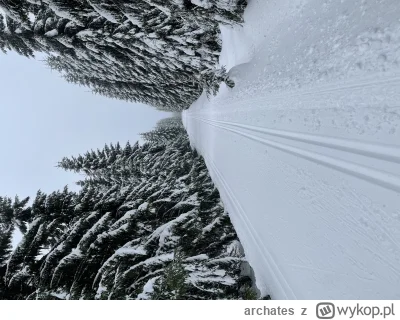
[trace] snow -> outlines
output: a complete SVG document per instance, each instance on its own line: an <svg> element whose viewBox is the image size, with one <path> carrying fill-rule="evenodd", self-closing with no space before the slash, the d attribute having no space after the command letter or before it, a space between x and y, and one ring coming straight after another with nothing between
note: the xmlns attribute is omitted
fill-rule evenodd
<svg viewBox="0 0 400 320"><path fill-rule="evenodd" d="M58 41L59 42L65 46L69 48L74 49L74 47L68 38L64 37L60 37L57 39ZM79 203L76 207L76 210L78 210L80 205Z"/></svg>
<svg viewBox="0 0 400 320"><path fill-rule="evenodd" d="M102 295L103 292L107 292L107 288L105 286L99 285L99 286L96 293L95 299L100 299Z"/></svg>
<svg viewBox="0 0 400 320"><path fill-rule="evenodd" d="M167 6L163 6L155 3L153 2L149 3L154 7L158 9L162 12L168 17L172 16L171 15L171 12L169 8Z"/></svg>
<svg viewBox="0 0 400 320"><path fill-rule="evenodd" d="M186 54L190 56L195 56L195 51L191 49L186 46L177 46L176 48L182 51Z"/></svg>
<svg viewBox="0 0 400 320"><path fill-rule="evenodd" d="M172 39L181 44L185 46L186 44L186 40L183 38L179 36L175 35L171 35L166 38Z"/></svg>
<svg viewBox="0 0 400 320"><path fill-rule="evenodd" d="M399 299L400 267L400 79L400 7L397 0L376 1L288 0L273 1L251 0L245 12L243 27L221 27L223 45L220 64L226 66L236 85L232 90L222 85L217 96L208 100L203 94L182 116L193 146L203 155L243 246L246 258L254 269L258 286L262 294L269 294L276 299Z"/></svg>
<svg viewBox="0 0 400 320"><path fill-rule="evenodd" d="M187 218L193 214L193 210L190 211L180 215L176 218L166 223L159 227L151 234L146 242L146 245L152 242L155 238L159 237L159 248L162 248L163 245L165 240L170 233L171 228L175 226L177 224L183 221Z"/></svg>
<svg viewBox="0 0 400 320"><path fill-rule="evenodd" d="M236 240L232 242L227 246L227 254L232 257L242 257L243 255L241 251L242 251L242 247L239 241Z"/></svg>
<svg viewBox="0 0 400 320"><path fill-rule="evenodd" d="M0 9L0 13L2 16L3 21L6 26L6 19L5 16L6 18L6 13L2 8L1 6Z"/></svg>
<svg viewBox="0 0 400 320"><path fill-rule="evenodd" d="M169 254L164 254L156 256L149 258L144 261L134 265L124 272L124 274L126 274L135 269L141 266L145 266L154 265L167 262L172 261L174 257L174 254L172 253L167 253Z"/></svg>
<svg viewBox="0 0 400 320"><path fill-rule="evenodd" d="M234 279L226 273L226 271L220 269L208 270L210 269L189 265L184 268L189 271L189 275L186 281L194 285L200 285L201 283L205 283L218 282L225 285L233 285L236 283Z"/></svg>
<svg viewBox="0 0 400 320"><path fill-rule="evenodd" d="M48 37L54 37L58 35L58 30L56 29L52 29L52 30L45 33L44 35Z"/></svg>
<svg viewBox="0 0 400 320"><path fill-rule="evenodd" d="M41 249L39 250L39 254L35 257L35 260L38 261L40 260L46 255L50 252L50 249L46 248Z"/></svg>
<svg viewBox="0 0 400 320"><path fill-rule="evenodd" d="M115 251L115 253L107 259L99 270L96 276L97 280L99 276L104 273L104 270L110 266L115 260L118 256L135 255L146 255L147 253L145 249L141 246L135 248L131 247L128 247L124 246ZM126 244L129 245L129 244L130 243Z"/></svg>
<svg viewBox="0 0 400 320"><path fill-rule="evenodd" d="M185 259L185 262L198 261L200 260L201 261L209 259L209 256L205 254L200 254L198 255L189 257Z"/></svg>
<svg viewBox="0 0 400 320"><path fill-rule="evenodd" d="M58 17L70 20L74 22L78 25L83 26L81 22L79 21L72 15L66 10L64 10L60 8L54 3L50 1L48 4L50 8Z"/></svg>
<svg viewBox="0 0 400 320"><path fill-rule="evenodd" d="M145 300L150 298L152 293L154 292L154 286L155 282L159 277L159 276L149 279L148 282L144 285L143 290L144 291L137 296L137 300Z"/></svg>
<svg viewBox="0 0 400 320"><path fill-rule="evenodd" d="M95 35L93 31L94 30L87 29L82 31L81 31L76 34L77 37L84 38L89 38L94 36Z"/></svg>
<svg viewBox="0 0 400 320"><path fill-rule="evenodd" d="M142 247L135 248L129 247L123 247L116 250L115 255L145 255L147 254L146 250Z"/></svg>
<svg viewBox="0 0 400 320"><path fill-rule="evenodd" d="M114 262L115 264L116 258L119 256L132 255L146 255L147 253L144 247L140 246L135 247L131 247L132 243L136 240L129 242L122 247L115 251L115 253L106 260L98 271L94 281L96 283L99 278L99 277L103 275L105 271L106 270L111 267ZM105 291L106 290L100 289L101 285L99 288L98 295L100 296L103 291Z"/></svg>
<svg viewBox="0 0 400 320"><path fill-rule="evenodd" d="M243 259L236 257L222 257L224 258L220 258L212 259L206 262L207 265L212 265L216 264L219 265L223 263L229 263L237 261L242 261Z"/></svg>
<svg viewBox="0 0 400 320"><path fill-rule="evenodd" d="M191 0L191 3L198 6L208 9L212 7L212 2L211 4L209 0Z"/></svg>
<svg viewBox="0 0 400 320"><path fill-rule="evenodd" d="M111 214L112 213L108 212L102 216L88 231L84 234L80 240L79 245L78 243L78 248L84 247L89 241L91 237L92 237L97 233L100 228L104 227L104 226L109 220L111 216Z"/></svg>
<svg viewBox="0 0 400 320"><path fill-rule="evenodd" d="M145 202L140 205L139 206L137 210L140 211L146 211L148 209L149 205L149 203L147 202Z"/></svg>
<svg viewBox="0 0 400 320"><path fill-rule="evenodd" d="M12 240L12 249L14 250L18 245L21 241L23 237L23 235L19 229L17 228L16 228L13 233Z"/></svg>
<svg viewBox="0 0 400 320"><path fill-rule="evenodd" d="M133 15L132 14L124 13L125 17L134 25L138 26L140 29L143 25L139 19Z"/></svg>
<svg viewBox="0 0 400 320"><path fill-rule="evenodd" d="M219 224L219 223L221 219L222 218L218 217L217 218L210 223L210 224L203 228L202 232L203 234L207 233L211 231L215 225Z"/></svg>
<svg viewBox="0 0 400 320"><path fill-rule="evenodd" d="M53 292L51 293L50 294L50 295L55 297L61 300L66 300L68 295L68 293L66 292L56 293L58 292Z"/></svg>
<svg viewBox="0 0 400 320"><path fill-rule="evenodd" d="M100 6L96 4L95 5L92 1L88 1L91 6L99 15L103 17L109 21L113 23L118 23L117 19L110 13L106 10L105 10Z"/></svg>
<svg viewBox="0 0 400 320"><path fill-rule="evenodd" d="M176 204L173 208L176 209L189 205L194 206L199 206L200 204L199 200L198 199L198 194L197 192L191 195L185 200L183 200Z"/></svg>

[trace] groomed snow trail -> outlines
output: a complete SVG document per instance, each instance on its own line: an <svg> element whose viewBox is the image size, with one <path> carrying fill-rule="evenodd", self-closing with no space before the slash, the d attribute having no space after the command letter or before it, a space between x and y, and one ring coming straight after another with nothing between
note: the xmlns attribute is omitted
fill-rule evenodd
<svg viewBox="0 0 400 320"><path fill-rule="evenodd" d="M400 18L400 2L395 0L249 0L243 27L222 28L223 49L220 64L226 66L237 85L232 90L222 86L218 95L208 100L204 95L182 114L193 146L204 156L211 175L219 190L245 250L246 255L255 272L258 287L276 299L400 299Z"/></svg>

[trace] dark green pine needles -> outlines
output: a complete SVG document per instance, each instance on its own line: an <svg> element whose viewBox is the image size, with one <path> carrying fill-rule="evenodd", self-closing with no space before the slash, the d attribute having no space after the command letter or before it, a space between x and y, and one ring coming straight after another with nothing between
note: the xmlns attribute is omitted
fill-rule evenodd
<svg viewBox="0 0 400 320"><path fill-rule="evenodd" d="M126 0L47 0L43 1L13 0L0 0L0 6L6 14L5 19L0 15L0 49L5 52L12 50L27 57L32 57L36 51L49 54L47 61L49 67L62 73L66 81L90 87L93 92L109 97L151 105L163 110L176 111L188 108L205 88L208 94L215 93L221 81L225 81L231 85L224 68L217 67L220 47L218 23L231 24L241 23L246 0L232 0L229 4L224 0L215 0L209 1L210 6L203 7L184 0L140 0L136 1Z"/></svg>
<svg viewBox="0 0 400 320"><path fill-rule="evenodd" d="M0 198L0 298L5 299L237 299L241 297L238 283L242 258L239 248L240 244L229 218L222 205L219 195L210 178L203 160L190 146L187 136L177 120L163 120L144 144L106 145L102 150L92 151L80 156L62 159L59 167L81 173L85 178L78 183L83 187L79 193L70 192L68 188L48 194L39 191L31 205L27 206L27 200ZM15 249L11 252L11 238L16 225L24 234L23 239Z"/></svg>

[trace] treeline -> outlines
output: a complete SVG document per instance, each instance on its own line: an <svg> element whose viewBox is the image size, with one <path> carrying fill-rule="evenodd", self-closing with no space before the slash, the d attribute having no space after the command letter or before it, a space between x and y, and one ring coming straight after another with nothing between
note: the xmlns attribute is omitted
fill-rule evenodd
<svg viewBox="0 0 400 320"><path fill-rule="evenodd" d="M48 54L47 64L53 69L60 71L67 81L89 87L95 93L109 97L151 105L163 110L177 111L187 108L205 89L208 94L215 93L221 81L225 81L229 86L234 84L228 79L224 68L218 68L218 58L221 48L218 23L234 24L242 22L242 14L247 0L136 0L0 0L0 7L5 13L5 17L0 16L0 49L4 52L11 50L27 57L32 57L35 52L44 52Z"/></svg>
<svg viewBox="0 0 400 320"><path fill-rule="evenodd" d="M179 120L171 119L162 121L158 127L150 133L144 134L145 144L107 145L101 150L91 151L85 154L62 159L59 164L60 168L84 174L79 192L70 192L68 188L48 194L39 191L31 204L28 198L21 200L17 197L13 200L6 197L0 198L0 299L239 299L254 296L249 293L249 281L241 281L240 268L243 259L238 238L227 214L224 210L218 191L212 183L203 160L191 147ZM14 250L11 246L12 237L17 227L23 234L23 239Z"/></svg>

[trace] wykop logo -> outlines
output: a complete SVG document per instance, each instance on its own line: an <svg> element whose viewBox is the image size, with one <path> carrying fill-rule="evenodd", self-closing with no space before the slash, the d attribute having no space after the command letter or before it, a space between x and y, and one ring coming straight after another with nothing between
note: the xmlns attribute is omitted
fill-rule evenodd
<svg viewBox="0 0 400 320"><path fill-rule="evenodd" d="M322 303L318 303L316 307L316 314L317 318L322 319L330 319L334 318L335 314L335 306L333 303L325 302L320 302Z"/></svg>

